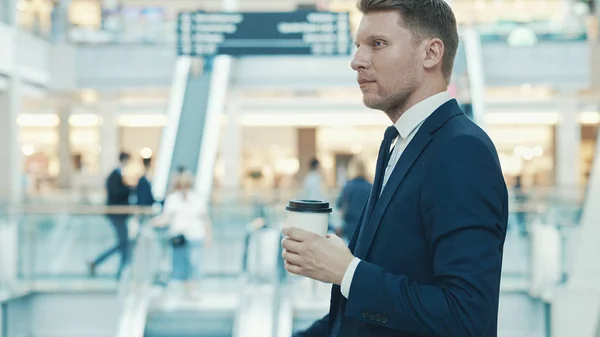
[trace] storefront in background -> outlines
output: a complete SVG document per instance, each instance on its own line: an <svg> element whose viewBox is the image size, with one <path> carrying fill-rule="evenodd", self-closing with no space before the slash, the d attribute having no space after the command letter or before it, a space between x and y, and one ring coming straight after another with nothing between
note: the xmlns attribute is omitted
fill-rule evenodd
<svg viewBox="0 0 600 337"><path fill-rule="evenodd" d="M267 189L276 186L284 188L297 188L308 166L310 158L315 157L321 161L323 174L328 187L332 189L339 188L347 178L346 171L347 164L353 157L359 157L367 162L372 177L381 135L388 122L375 123L368 125L350 123L328 123L326 117L321 125L296 126L292 125L241 125L241 174L244 182L239 186ZM519 176L524 187L553 188L560 184L562 188L580 188L586 184L594 155L598 125L600 117L597 112L574 111L573 137L564 140L564 117L560 112L494 111L486 114L484 126L497 148L507 184L511 187ZM305 134L313 132L314 144L303 139L301 133ZM571 172L558 172L567 165L576 168ZM575 145L556 146L561 141L566 141ZM294 122L294 115L281 115ZM574 176L565 182L564 174ZM366 113L368 119L378 116ZM565 148L573 154L565 155ZM226 161L220 161L220 165L226 165ZM287 120L281 117L282 124ZM571 157L576 158L574 165ZM559 177L563 175L561 184Z"/></svg>
<svg viewBox="0 0 600 337"><path fill-rule="evenodd" d="M581 186L586 186L589 178L596 151L597 142L599 126L596 122L595 124L581 124L581 140L580 155L581 159L580 172L580 178Z"/></svg>
<svg viewBox="0 0 600 337"><path fill-rule="evenodd" d="M550 186L554 184L554 163L555 159L554 142L554 125L536 124L531 125L487 125L487 131L496 146L505 177L509 185L513 185L519 175L524 186Z"/></svg>
<svg viewBox="0 0 600 337"><path fill-rule="evenodd" d="M575 135L575 145L566 147L566 151L575 153L576 162L559 163L558 146L561 141L559 129L564 117L558 113L491 113L486 116L486 130L494 142L498 150L503 170L508 183L513 185L516 177L520 175L523 186L549 187L557 185L557 168L561 164L577 168L574 172L573 184L562 188L580 189L586 186L595 155L600 117L600 113L593 111L573 112L577 120L574 125L575 129L568 131Z"/></svg>
<svg viewBox="0 0 600 337"><path fill-rule="evenodd" d="M307 171L312 158L317 158L320 162L326 189L333 193L343 185L347 179L347 170L349 162L355 158L362 160L367 164L370 180L374 176L376 159L380 142L381 135L385 129L385 125L379 126L333 126L326 125L307 127L283 126L246 126L241 128L241 160L240 164L241 186L245 191L264 191L268 194L274 190L294 191L301 187L301 183ZM231 178L218 173L223 170L222 165L228 165L221 157L217 165L217 181Z"/></svg>
<svg viewBox="0 0 600 337"><path fill-rule="evenodd" d="M107 120L96 114L74 114L69 117L68 136L70 158L69 169L73 176L84 175L90 180L90 184L102 187L104 177L109 169L116 167L118 163L118 155L120 151L126 151L132 155L131 165L127 168L126 175L133 181L142 174L143 170L142 158L155 158L158 154L163 127L166 122L166 116L160 115L123 115L117 116L112 120ZM59 116L55 114L21 114L18 120L21 149L24 157L24 164L23 169L27 173L31 188L35 190L58 188L58 179L61 172L61 159L60 155L61 139L61 124Z"/></svg>

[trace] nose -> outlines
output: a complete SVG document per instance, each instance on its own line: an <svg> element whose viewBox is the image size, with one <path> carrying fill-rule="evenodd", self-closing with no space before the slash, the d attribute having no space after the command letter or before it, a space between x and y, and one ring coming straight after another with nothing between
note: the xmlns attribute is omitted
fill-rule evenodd
<svg viewBox="0 0 600 337"><path fill-rule="evenodd" d="M367 53L362 49L359 46L356 51L354 56L351 62L351 66L353 70L357 71L366 69L368 68L370 64Z"/></svg>

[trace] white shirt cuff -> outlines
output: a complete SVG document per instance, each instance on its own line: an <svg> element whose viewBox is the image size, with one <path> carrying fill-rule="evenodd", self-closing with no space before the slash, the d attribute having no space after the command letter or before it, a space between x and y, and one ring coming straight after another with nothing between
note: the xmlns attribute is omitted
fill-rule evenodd
<svg viewBox="0 0 600 337"><path fill-rule="evenodd" d="M353 278L353 277L358 266L361 261L359 258L354 257L354 258L349 265L346 271L342 280L341 288L341 292L343 296L347 299L349 298L349 294Z"/></svg>

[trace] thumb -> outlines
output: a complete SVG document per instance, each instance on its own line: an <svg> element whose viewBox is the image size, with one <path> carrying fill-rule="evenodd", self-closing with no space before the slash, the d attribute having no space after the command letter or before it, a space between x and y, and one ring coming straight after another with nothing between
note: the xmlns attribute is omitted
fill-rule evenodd
<svg viewBox="0 0 600 337"><path fill-rule="evenodd" d="M328 234L327 233L326 238L330 240L335 240L342 241L342 239L338 236L335 234Z"/></svg>

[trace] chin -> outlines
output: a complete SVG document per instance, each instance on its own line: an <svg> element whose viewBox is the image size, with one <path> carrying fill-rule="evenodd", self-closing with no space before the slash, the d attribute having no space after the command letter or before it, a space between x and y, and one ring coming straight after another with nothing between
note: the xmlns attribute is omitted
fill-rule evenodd
<svg viewBox="0 0 600 337"><path fill-rule="evenodd" d="M381 99L375 95L371 94L364 94L363 97L363 103L366 107L377 110L383 110L383 103Z"/></svg>

